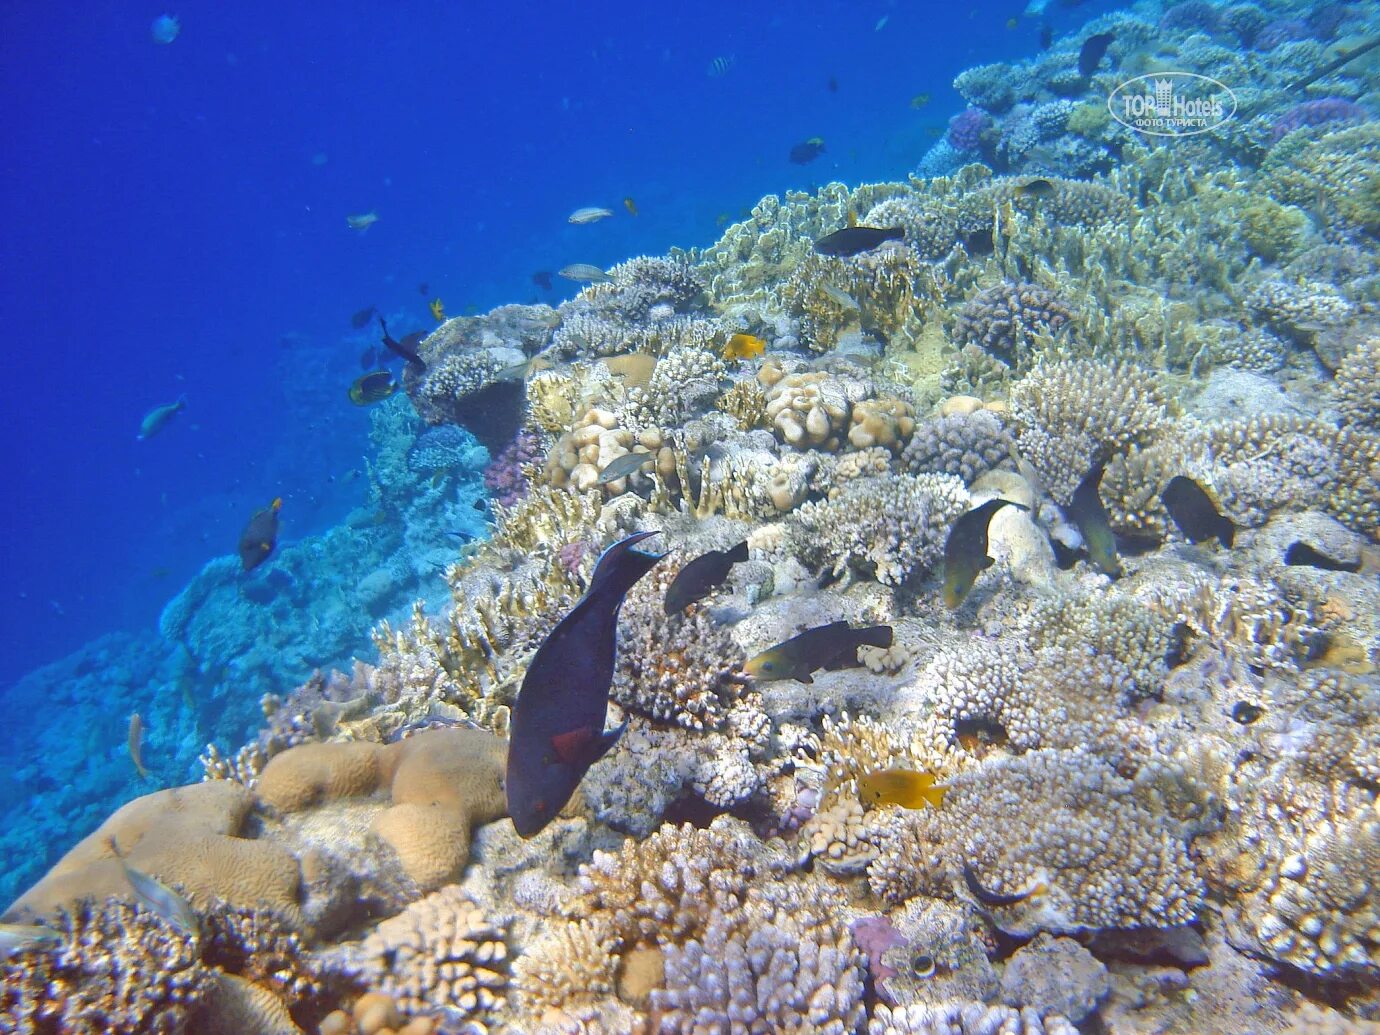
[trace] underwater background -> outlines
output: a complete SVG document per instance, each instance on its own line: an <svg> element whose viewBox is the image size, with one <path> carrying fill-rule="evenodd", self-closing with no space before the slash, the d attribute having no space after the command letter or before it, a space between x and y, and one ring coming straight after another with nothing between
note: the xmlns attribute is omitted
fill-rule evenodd
<svg viewBox="0 0 1380 1035"><path fill-rule="evenodd" d="M1368 1031L1380 1020L1380 580L1380 5L1299 0L1005 3L196 5L134 12L124 3L0 10L5 137L1 309L9 335L0 750L0 1028L28 1031L167 1030L504 1032L750 1030L807 1032ZM557 763L519 750L518 694L561 614L608 589L592 577L611 543L645 533L665 558L629 579L610 688L565 687L617 705L610 738L551 710L552 751L578 750L569 808L524 814L514 789ZM1123 123L1134 84L1228 100L1200 133L1156 135ZM119 953L141 994L99 1022L105 952Z"/></svg>

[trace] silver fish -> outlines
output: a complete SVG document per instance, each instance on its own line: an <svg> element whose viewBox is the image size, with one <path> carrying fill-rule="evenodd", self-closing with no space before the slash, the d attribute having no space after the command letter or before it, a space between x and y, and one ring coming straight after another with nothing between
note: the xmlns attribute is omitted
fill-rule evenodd
<svg viewBox="0 0 1380 1035"><path fill-rule="evenodd" d="M58 932L50 928L35 925L4 923L0 923L0 959L4 959L17 952L36 947L44 947L59 944L62 939Z"/></svg>
<svg viewBox="0 0 1380 1035"><path fill-rule="evenodd" d="M611 461L602 469L597 480L598 484L605 485L631 475L655 458L649 453L631 452L618 457Z"/></svg>
<svg viewBox="0 0 1380 1035"><path fill-rule="evenodd" d="M820 288L825 295L845 309L854 310L860 310L859 303L851 296L827 281L820 283Z"/></svg>
<svg viewBox="0 0 1380 1035"><path fill-rule="evenodd" d="M558 274L567 279L579 282L598 283L608 282L612 280L610 276L598 267L585 263L574 263L566 266L559 270Z"/></svg>
<svg viewBox="0 0 1380 1035"><path fill-rule="evenodd" d="M125 874L140 903L171 926L187 933L196 941L201 937L199 919L187 900L155 878L132 866L126 861L111 837L109 844L121 864Z"/></svg>
<svg viewBox="0 0 1380 1035"><path fill-rule="evenodd" d="M181 395L178 400L172 403L155 407L146 414L142 420L137 438L141 441L147 440L162 430L187 406L186 397Z"/></svg>
<svg viewBox="0 0 1380 1035"><path fill-rule="evenodd" d="M612 216L613 212L607 208L592 206L577 208L568 218L568 222L577 225L593 223Z"/></svg>
<svg viewBox="0 0 1380 1035"><path fill-rule="evenodd" d="M732 68L736 61L736 56L731 54L717 56L710 62L705 73L712 78L719 78L723 76Z"/></svg>

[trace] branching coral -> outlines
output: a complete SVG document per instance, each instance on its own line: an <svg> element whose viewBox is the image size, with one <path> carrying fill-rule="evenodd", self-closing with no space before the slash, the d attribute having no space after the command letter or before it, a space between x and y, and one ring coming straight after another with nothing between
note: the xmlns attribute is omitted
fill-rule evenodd
<svg viewBox="0 0 1380 1035"><path fill-rule="evenodd" d="M1342 361L1336 370L1335 387L1338 399L1338 408L1345 424L1380 434L1380 337L1371 336L1359 343Z"/></svg>
<svg viewBox="0 0 1380 1035"><path fill-rule="evenodd" d="M1014 444L1000 417L988 409L966 414L954 414L919 423L902 454L902 461L912 473L936 472L957 476L969 485L980 475L1010 461L1011 451Z"/></svg>
<svg viewBox="0 0 1380 1035"><path fill-rule="evenodd" d="M1034 466L1050 495L1058 502L1068 503L1073 491L1095 463L1104 463L1133 446L1147 444L1161 431L1168 413L1166 398L1158 382L1149 372L1123 365L1109 365L1087 360L1062 360L1041 365L1012 386L1011 409L1018 431L1017 444L1022 456Z"/></svg>
<svg viewBox="0 0 1380 1035"><path fill-rule="evenodd" d="M976 345L1006 361L1016 363L1031 359L1032 346L1040 335L1056 335L1072 318L1072 313L1053 292L1031 284L1003 283L987 289L965 303L958 315L953 337L961 345Z"/></svg>
<svg viewBox="0 0 1380 1035"><path fill-rule="evenodd" d="M941 554L950 524L967 508L967 493L960 479L948 474L894 474L851 480L835 499L801 505L790 519L788 536L791 550L814 567L828 567L838 576L850 569L886 585L900 586L931 569Z"/></svg>

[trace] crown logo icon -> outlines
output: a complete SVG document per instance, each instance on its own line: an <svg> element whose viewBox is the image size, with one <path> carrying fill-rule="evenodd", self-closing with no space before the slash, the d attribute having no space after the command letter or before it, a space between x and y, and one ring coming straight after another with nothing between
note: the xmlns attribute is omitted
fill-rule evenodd
<svg viewBox="0 0 1380 1035"><path fill-rule="evenodd" d="M1163 117L1169 115L1172 109L1173 83L1169 80L1157 80L1153 82L1154 98L1154 106L1157 114Z"/></svg>

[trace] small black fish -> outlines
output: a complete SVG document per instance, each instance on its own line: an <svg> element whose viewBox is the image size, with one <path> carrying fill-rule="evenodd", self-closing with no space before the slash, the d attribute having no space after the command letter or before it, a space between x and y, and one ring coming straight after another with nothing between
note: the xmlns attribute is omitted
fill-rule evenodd
<svg viewBox="0 0 1380 1035"><path fill-rule="evenodd" d="M654 459L652 454L644 452L630 452L612 460L602 470L597 479L597 484L606 485L631 475L639 470Z"/></svg>
<svg viewBox="0 0 1380 1035"><path fill-rule="evenodd" d="M371 305L354 313L351 318L351 326L356 329L361 329L368 325L374 315L375 307Z"/></svg>
<svg viewBox="0 0 1380 1035"><path fill-rule="evenodd" d="M1074 492L1070 504L1063 510L1080 530L1092 562L1099 571L1113 578L1121 577L1122 571L1117 555L1115 537L1111 529L1107 513L1100 499L1099 488L1104 471L1102 465L1098 464L1093 467Z"/></svg>
<svg viewBox="0 0 1380 1035"><path fill-rule="evenodd" d="M548 291L553 290L552 272L543 270L535 272L531 275L531 279L534 284L543 290Z"/></svg>
<svg viewBox="0 0 1380 1035"><path fill-rule="evenodd" d="M282 498L276 498L270 506L255 512L245 527L239 540L238 551L244 571L249 571L266 561L275 548L279 525L279 514L282 504Z"/></svg>
<svg viewBox="0 0 1380 1035"><path fill-rule="evenodd" d="M1115 37L1114 33L1100 33L1090 37L1083 43L1078 56L1078 68L1080 76L1085 78L1091 75L1098 67Z"/></svg>
<svg viewBox="0 0 1380 1035"><path fill-rule="evenodd" d="M378 370L363 374L353 382L348 391L349 398L356 406L368 406L391 397L399 387L388 370Z"/></svg>
<svg viewBox="0 0 1380 1035"><path fill-rule="evenodd" d="M1039 44L1042 50L1049 50L1052 45L1053 35L1053 30L1050 24L1046 23L1041 28L1039 35Z"/></svg>
<svg viewBox="0 0 1380 1035"><path fill-rule="evenodd" d="M1220 513L1207 493L1198 483L1184 476L1175 476L1159 497L1179 529L1191 543L1196 544L1216 536L1223 547L1231 548L1234 541L1235 527L1231 521Z"/></svg>
<svg viewBox="0 0 1380 1035"><path fill-rule="evenodd" d="M372 346L362 352L360 358L360 363L361 369L368 371L373 369L379 365L379 357L377 349Z"/></svg>
<svg viewBox="0 0 1380 1035"><path fill-rule="evenodd" d="M987 555L989 523L993 515L1001 508L1008 505L1024 510L1029 508L1002 498L995 498L961 515L955 522L949 533L945 543L942 599L947 607L954 609L960 605L971 590L979 574L995 562Z"/></svg>
<svg viewBox="0 0 1380 1035"><path fill-rule="evenodd" d="M550 632L531 659L512 711L505 781L508 810L519 836L530 838L552 821L571 797L587 770L614 746L627 724L606 732L604 727L616 653L618 611L628 590L664 556L635 550L633 546L656 532L640 532L609 546L597 563L587 592Z"/></svg>
<svg viewBox="0 0 1380 1035"><path fill-rule="evenodd" d="M1285 564L1291 566L1309 566L1325 570L1353 573L1359 572L1362 561L1347 562L1339 561L1322 553L1312 546L1302 541L1296 541L1287 548L1284 558Z"/></svg>
<svg viewBox="0 0 1380 1035"><path fill-rule="evenodd" d="M866 226L848 226L829 234L816 242L814 248L818 254L836 257L850 257L876 248L887 241L904 239L905 233L902 227L879 228Z"/></svg>
<svg viewBox="0 0 1380 1035"><path fill-rule="evenodd" d="M968 889L981 904L991 907L999 907L1017 904L1043 891L1043 886L1038 884L1023 893L1009 895L990 892L981 885L970 863L965 862L962 868L964 880Z"/></svg>
<svg viewBox="0 0 1380 1035"><path fill-rule="evenodd" d="M428 296L430 293L430 287L428 282L423 281L419 283L418 288L419 294L423 296Z"/></svg>
<svg viewBox="0 0 1380 1035"><path fill-rule="evenodd" d="M827 82L828 90L833 93L838 92L839 86L836 77L830 76Z"/></svg>
<svg viewBox="0 0 1380 1035"><path fill-rule="evenodd" d="M810 163L819 157L825 150L824 141L817 137L794 145L789 152L789 160L793 163L802 165Z"/></svg>
<svg viewBox="0 0 1380 1035"><path fill-rule="evenodd" d="M749 557L747 541L743 541L730 549L723 551L711 550L686 563L677 574L668 588L664 601L664 610L667 615L679 613L689 605L704 598L725 580L735 564L745 562Z"/></svg>
<svg viewBox="0 0 1380 1035"><path fill-rule="evenodd" d="M393 339L389 333L383 317L379 314L378 321L382 329L382 343L390 350L405 359L410 364L423 371L427 368L417 351L417 346L424 337L423 332L414 332L400 341Z"/></svg>
<svg viewBox="0 0 1380 1035"><path fill-rule="evenodd" d="M844 620L823 626L809 629L749 659L744 664L744 670L755 679L766 681L792 678L807 685L813 682L812 673L821 668L844 668L857 666L856 648L864 644L884 648L892 646L893 630L887 624L853 629Z"/></svg>

